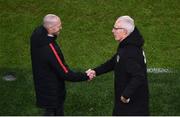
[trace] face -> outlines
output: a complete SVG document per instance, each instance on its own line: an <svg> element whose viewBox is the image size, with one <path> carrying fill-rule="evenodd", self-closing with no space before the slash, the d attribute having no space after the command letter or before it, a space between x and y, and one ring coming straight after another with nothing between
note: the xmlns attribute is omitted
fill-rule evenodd
<svg viewBox="0 0 180 117"><path fill-rule="evenodd" d="M62 29L62 25L60 20L59 19L53 24L54 25L49 28L49 32L54 35L58 35L59 34L61 29Z"/></svg>
<svg viewBox="0 0 180 117"><path fill-rule="evenodd" d="M112 30L112 32L115 38L115 40L120 42L124 40L126 36L127 31L126 33L126 31L127 30L121 27L121 22L119 21L120 22L116 21Z"/></svg>

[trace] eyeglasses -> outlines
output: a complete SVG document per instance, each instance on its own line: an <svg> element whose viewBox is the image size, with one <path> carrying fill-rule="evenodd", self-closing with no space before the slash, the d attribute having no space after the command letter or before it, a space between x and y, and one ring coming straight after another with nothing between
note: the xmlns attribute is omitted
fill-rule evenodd
<svg viewBox="0 0 180 117"><path fill-rule="evenodd" d="M123 29L125 28L119 28L113 27L114 30Z"/></svg>

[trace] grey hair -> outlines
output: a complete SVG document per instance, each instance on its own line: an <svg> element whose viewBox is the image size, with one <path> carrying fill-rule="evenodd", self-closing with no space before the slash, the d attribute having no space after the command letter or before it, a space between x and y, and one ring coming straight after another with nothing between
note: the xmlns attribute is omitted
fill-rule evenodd
<svg viewBox="0 0 180 117"><path fill-rule="evenodd" d="M117 21L117 22L121 21L122 22L121 27L127 30L127 34L129 35L133 32L135 27L134 20L129 16L122 16L118 18Z"/></svg>
<svg viewBox="0 0 180 117"><path fill-rule="evenodd" d="M57 20L61 20L60 19L57 15L51 14L47 14L43 19L43 26L46 28L48 28L54 25L57 21Z"/></svg>

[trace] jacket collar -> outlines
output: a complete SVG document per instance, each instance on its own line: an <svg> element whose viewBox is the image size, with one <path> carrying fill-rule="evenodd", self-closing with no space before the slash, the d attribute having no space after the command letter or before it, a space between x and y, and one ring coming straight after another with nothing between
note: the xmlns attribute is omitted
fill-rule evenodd
<svg viewBox="0 0 180 117"><path fill-rule="evenodd" d="M37 41L36 39L37 45L37 46L41 47L42 46L48 45L50 43L54 42L57 38L57 36L51 37L48 36L48 33L46 29L45 29L42 25L38 27L36 31L36 34L37 38L36 36Z"/></svg>
<svg viewBox="0 0 180 117"><path fill-rule="evenodd" d="M142 47L144 43L144 40L139 31L136 26L134 30L128 37L127 37L121 42L120 43L118 48L121 48L126 46L131 45L139 47Z"/></svg>

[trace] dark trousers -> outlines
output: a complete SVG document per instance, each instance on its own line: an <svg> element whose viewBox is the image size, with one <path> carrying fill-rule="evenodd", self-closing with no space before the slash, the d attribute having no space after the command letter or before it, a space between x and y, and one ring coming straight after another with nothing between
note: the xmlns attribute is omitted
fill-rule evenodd
<svg viewBox="0 0 180 117"><path fill-rule="evenodd" d="M64 105L63 104L57 108L46 108L44 113L43 116L64 116Z"/></svg>
<svg viewBox="0 0 180 117"><path fill-rule="evenodd" d="M140 111L135 112L131 112L131 110L128 110L124 111L120 110L120 107L119 109L115 108L114 109L112 115L113 116L150 116L149 112L146 110L139 112Z"/></svg>

